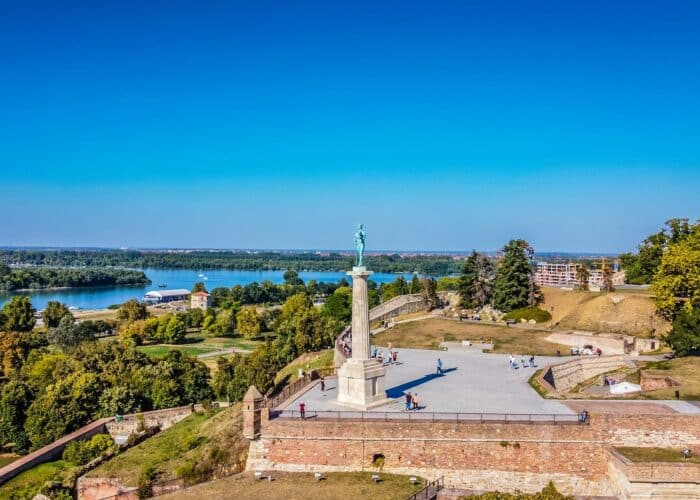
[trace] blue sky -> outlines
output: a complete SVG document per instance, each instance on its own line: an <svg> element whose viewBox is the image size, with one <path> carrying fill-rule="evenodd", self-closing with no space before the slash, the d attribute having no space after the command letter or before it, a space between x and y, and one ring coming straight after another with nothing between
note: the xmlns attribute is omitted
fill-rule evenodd
<svg viewBox="0 0 700 500"><path fill-rule="evenodd" d="M670 217L700 218L700 31L698 2L464 2L268 2L264 1L36 2L29 0L0 0L0 198L4 209L0 245L31 245L254 248L350 248L355 223L366 223L369 249L495 250L512 237L526 238L540 251L626 252Z"/></svg>

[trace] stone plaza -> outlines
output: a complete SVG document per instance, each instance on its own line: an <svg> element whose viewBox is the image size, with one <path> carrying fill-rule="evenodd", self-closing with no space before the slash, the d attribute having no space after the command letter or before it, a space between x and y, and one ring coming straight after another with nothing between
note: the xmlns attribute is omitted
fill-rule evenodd
<svg viewBox="0 0 700 500"><path fill-rule="evenodd" d="M527 382L537 369L530 367L526 358L526 367L522 367L520 355L516 357L518 369L510 368L508 355L478 353L473 350L453 347L446 351L435 350L397 349L397 364L385 364L388 403L370 409L370 411L404 411L404 396L405 392L418 393L419 409L412 411L437 412L534 414L574 414L573 410L559 402L541 398ZM288 405L287 409L295 409L302 400L306 405L307 411L344 410L344 406L337 403L337 378L328 378L324 392L318 384ZM536 365L540 367L546 364L562 360L562 358L536 358ZM443 375L437 377L436 372L438 357L443 361ZM386 354L387 346L378 346Z"/></svg>

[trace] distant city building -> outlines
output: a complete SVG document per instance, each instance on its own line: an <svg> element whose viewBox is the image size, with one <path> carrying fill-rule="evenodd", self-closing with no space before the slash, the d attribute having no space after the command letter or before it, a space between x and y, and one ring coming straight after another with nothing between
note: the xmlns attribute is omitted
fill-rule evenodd
<svg viewBox="0 0 700 500"><path fill-rule="evenodd" d="M189 298L191 292L186 289L175 289L173 290L166 290L150 291L146 293L143 299L145 302L154 303L152 304L186 300Z"/></svg>
<svg viewBox="0 0 700 500"><path fill-rule="evenodd" d="M541 286L560 287L576 287L579 285L577 277L577 270L578 264L572 263L560 263L538 262L534 277L536 283ZM590 288L595 289L599 289L603 284L603 272L599 269L589 269L589 278L588 283ZM617 272L613 271L612 278L613 285L620 285L624 284L625 276L625 272Z"/></svg>
<svg viewBox="0 0 700 500"><path fill-rule="evenodd" d="M202 291L198 291L191 294L191 308L193 309L197 308L206 311L211 305L212 300L210 294L206 292Z"/></svg>

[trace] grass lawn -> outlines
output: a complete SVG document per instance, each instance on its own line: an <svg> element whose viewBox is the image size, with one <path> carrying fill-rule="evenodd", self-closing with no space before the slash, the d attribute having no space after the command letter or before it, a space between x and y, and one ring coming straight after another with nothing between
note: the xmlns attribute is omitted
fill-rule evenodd
<svg viewBox="0 0 700 500"><path fill-rule="evenodd" d="M681 449L655 448L633 447L618 447L615 449L632 462L680 462L700 464L700 457L694 454L691 458L686 459L681 456Z"/></svg>
<svg viewBox="0 0 700 500"><path fill-rule="evenodd" d="M228 498L235 492L235 498L241 499L282 498L289 500L318 498L329 499L367 498L387 500L392 499L405 499L422 487L422 481L417 485L412 485L407 476L380 473L381 482L375 484L371 479L372 472L327 473L324 480L318 482L312 473L291 473L273 472L274 481L260 480L255 481L251 473L246 473L208 483L163 497L172 500L198 500L202 498Z"/></svg>
<svg viewBox="0 0 700 500"><path fill-rule="evenodd" d="M482 338L486 341L492 338L494 342L493 352L505 353L512 352L539 355L556 355L556 351L568 352L568 347L546 341L545 338L552 332L540 330L453 321L444 319L432 318L430 319L400 324L395 327L375 335L372 342L376 345L385 346L391 341L393 347L404 348L438 349L441 341L454 341L469 340L478 342Z"/></svg>
<svg viewBox="0 0 700 500"><path fill-rule="evenodd" d="M116 478L126 485L136 486L143 471L150 468L155 472L157 482L175 478L178 467L191 463L204 464L216 453L220 456L223 450L225 463L233 465L235 470L243 470L247 455L248 441L242 437L242 416L240 404L235 406L217 411L195 413L166 430L119 454L88 473L88 477L103 477Z"/></svg>
<svg viewBox="0 0 700 500"><path fill-rule="evenodd" d="M19 455L11 454L0 454L0 468L1 468L13 462L19 458L21 457Z"/></svg>
<svg viewBox="0 0 700 500"><path fill-rule="evenodd" d="M259 339L252 340L239 337L208 337L200 332L196 332L187 334L185 342L177 345L165 344L152 344L140 346L137 349L154 358L163 357L171 350L180 350L191 356L196 356L232 348L249 351L253 350L259 345L265 341L262 339L270 333L265 334Z"/></svg>
<svg viewBox="0 0 700 500"><path fill-rule="evenodd" d="M64 473L68 471L73 466L61 460L41 464L21 473L0 487L0 498L7 499L20 499L31 498L38 493L47 481L62 481Z"/></svg>
<svg viewBox="0 0 700 500"><path fill-rule="evenodd" d="M680 383L680 387L675 387L661 389L649 392L643 393L642 397L646 399L675 399L675 390L679 388L681 399L687 400L700 400L700 356L689 356L687 357L647 363L641 371L652 374L668 375Z"/></svg>
<svg viewBox="0 0 700 500"><path fill-rule="evenodd" d="M138 350L153 358L165 357L170 350L179 350L190 356L195 356L214 351L214 350L201 347L197 347L186 345L180 345L176 346L172 345L164 345L158 344L156 345L146 345L137 347Z"/></svg>
<svg viewBox="0 0 700 500"><path fill-rule="evenodd" d="M298 379L298 369L301 368L306 372L316 368L325 368L333 366L333 349L317 352L304 354L293 361L279 371L275 379L276 384L287 378L286 383L290 383Z"/></svg>

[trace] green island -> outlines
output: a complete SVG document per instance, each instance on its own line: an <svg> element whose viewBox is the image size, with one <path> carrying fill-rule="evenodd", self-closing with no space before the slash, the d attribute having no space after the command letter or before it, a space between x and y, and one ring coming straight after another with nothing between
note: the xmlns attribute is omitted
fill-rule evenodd
<svg viewBox="0 0 700 500"><path fill-rule="evenodd" d="M107 268L89 268L29 267L11 268L0 259L0 291L51 289L49 288L78 287L121 286L134 285L147 285L152 282L142 271L125 269Z"/></svg>

